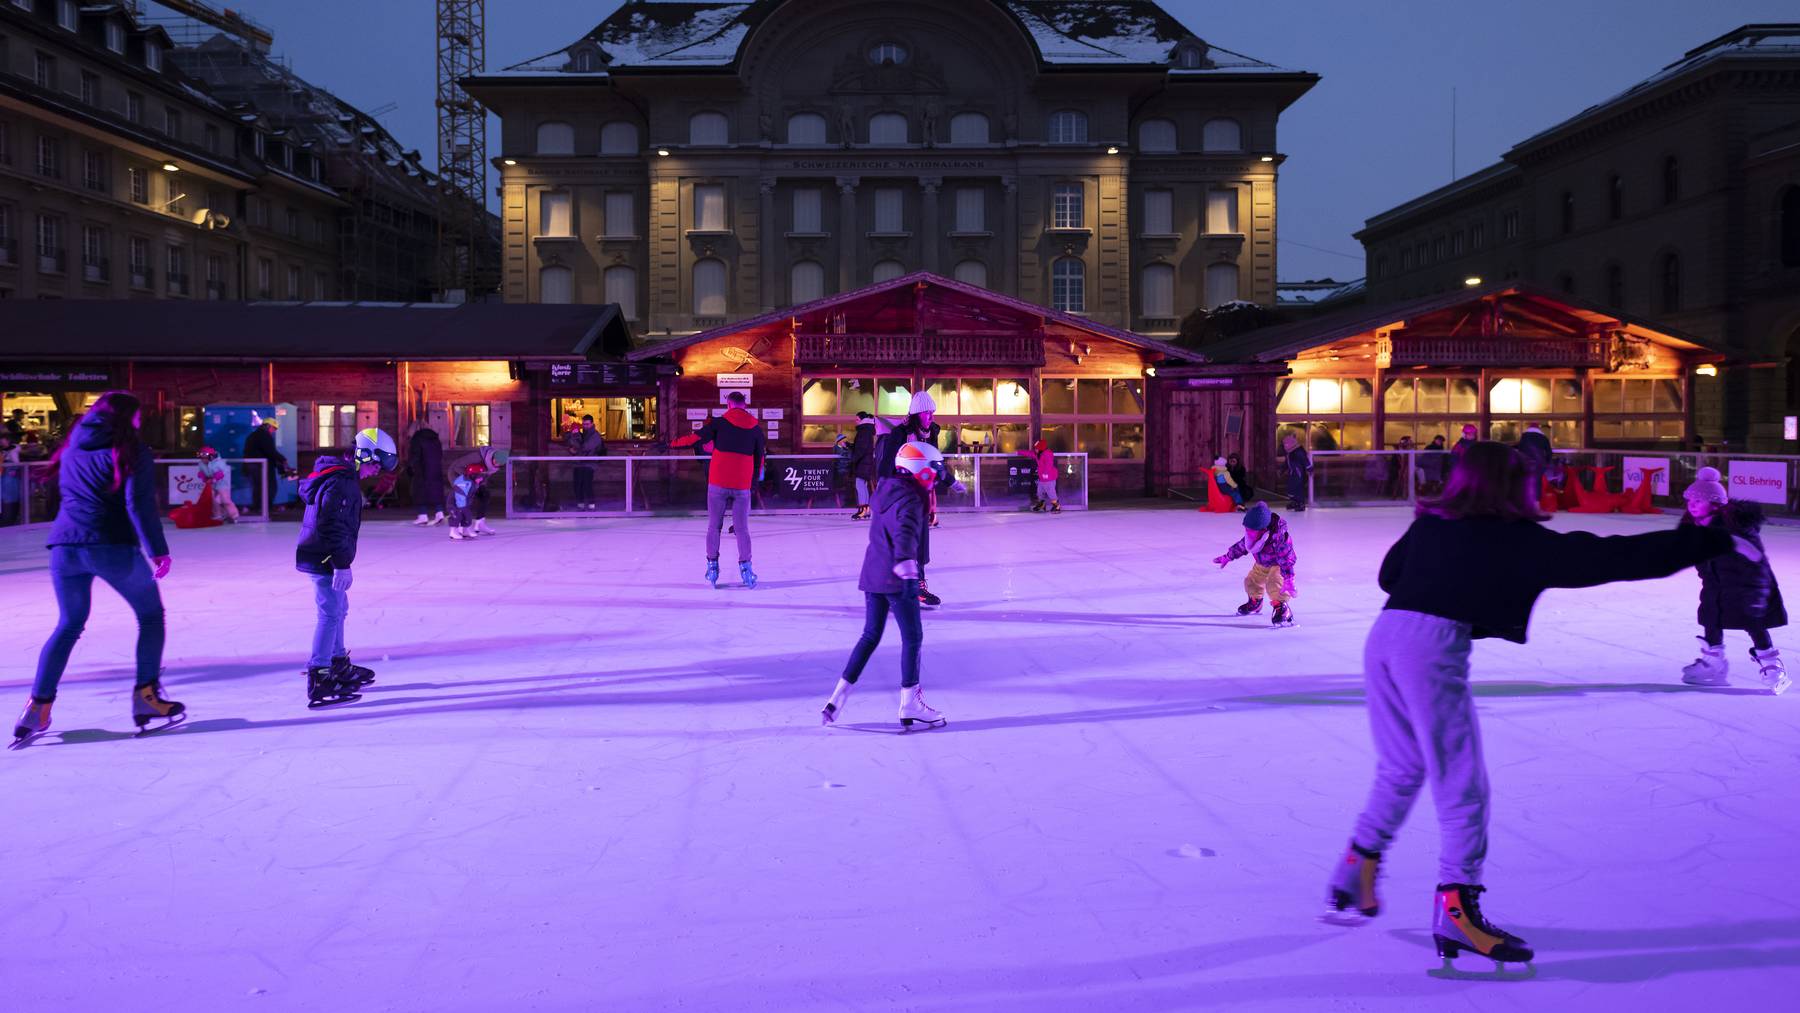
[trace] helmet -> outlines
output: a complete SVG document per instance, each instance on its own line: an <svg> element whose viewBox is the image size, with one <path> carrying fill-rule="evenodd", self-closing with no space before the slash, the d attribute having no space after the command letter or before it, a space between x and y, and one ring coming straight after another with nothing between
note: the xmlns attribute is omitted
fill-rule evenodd
<svg viewBox="0 0 1800 1013"><path fill-rule="evenodd" d="M219 455L215 449L209 446L203 446L198 452L197 457L203 461L210 462L218 459Z"/></svg>
<svg viewBox="0 0 1800 1013"><path fill-rule="evenodd" d="M356 434L354 442L354 459L358 465L377 464L384 471L392 471L397 463L397 449L393 438L381 430L372 427L361 430Z"/></svg>
<svg viewBox="0 0 1800 1013"><path fill-rule="evenodd" d="M936 447L926 443L908 442L901 446L896 455L896 467L916 476L930 469L936 475L943 475L943 457Z"/></svg>
<svg viewBox="0 0 1800 1013"><path fill-rule="evenodd" d="M470 462L463 470L464 474L472 478L486 474L486 468L480 462Z"/></svg>

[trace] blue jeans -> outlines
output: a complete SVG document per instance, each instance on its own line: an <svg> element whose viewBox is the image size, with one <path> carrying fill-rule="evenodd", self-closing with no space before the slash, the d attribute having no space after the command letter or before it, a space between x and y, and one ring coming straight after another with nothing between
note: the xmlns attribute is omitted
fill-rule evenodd
<svg viewBox="0 0 1800 1013"><path fill-rule="evenodd" d="M36 700L53 701L74 645L81 636L91 610L93 581L97 576L117 591L136 614L139 630L136 653L137 687L153 684L159 678L165 639L164 609L151 569L137 546L109 545L60 545L50 548L50 573L60 612L58 626L42 649L32 694Z"/></svg>
<svg viewBox="0 0 1800 1013"><path fill-rule="evenodd" d="M865 627L847 662L842 678L847 682L855 684L882 638L887 618L891 611L902 637L901 657L902 689L918 685L923 636L918 581L904 581L902 592L885 594L865 592Z"/></svg>
<svg viewBox="0 0 1800 1013"><path fill-rule="evenodd" d="M311 574L318 613L308 665L314 668L329 668L334 658L346 656L344 628L349 605L348 592L335 590L332 586L332 574Z"/></svg>

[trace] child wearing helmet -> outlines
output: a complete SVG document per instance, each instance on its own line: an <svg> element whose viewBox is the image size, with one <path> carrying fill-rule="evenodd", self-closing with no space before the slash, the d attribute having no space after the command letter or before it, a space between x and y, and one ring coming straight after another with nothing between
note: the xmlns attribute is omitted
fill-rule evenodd
<svg viewBox="0 0 1800 1013"><path fill-rule="evenodd" d="M479 521L474 517L476 499L487 477L487 469L481 461L474 461L464 466L451 482L451 518L449 535L453 540L476 539L480 533L493 534L491 527L484 532L478 530L478 524L485 528L485 518Z"/></svg>
<svg viewBox="0 0 1800 1013"><path fill-rule="evenodd" d="M296 568L310 577L314 587L317 618L306 672L309 708L360 700L358 689L373 682L375 672L351 663L345 643L345 622L363 503L360 481L394 469L398 452L393 438L379 429L367 428L356 434L352 456L322 455L315 461L313 471L300 481L299 492L305 508L296 555Z"/></svg>
<svg viewBox="0 0 1800 1013"><path fill-rule="evenodd" d="M822 723L830 725L841 715L851 691L882 637L888 615L892 614L901 633L901 685L898 716L904 731L916 723L929 728L943 725L946 719L923 701L919 675L923 636L919 582L923 567L929 560L929 496L945 466L941 453L928 443L907 443L897 448L891 471L880 479L876 492L870 537L858 584L865 597L865 627L834 690L822 710Z"/></svg>
<svg viewBox="0 0 1800 1013"><path fill-rule="evenodd" d="M213 520L236 524L239 518L239 511L232 497L232 484L230 467L211 446L203 446L197 455L200 463L196 471L205 488L211 491Z"/></svg>
<svg viewBox="0 0 1800 1013"><path fill-rule="evenodd" d="M1044 439L1039 438L1027 449L1018 452L1032 459L1035 466L1035 478L1036 486L1032 512L1042 512L1047 509L1051 512L1060 512L1060 503L1057 490L1057 471L1053 455Z"/></svg>

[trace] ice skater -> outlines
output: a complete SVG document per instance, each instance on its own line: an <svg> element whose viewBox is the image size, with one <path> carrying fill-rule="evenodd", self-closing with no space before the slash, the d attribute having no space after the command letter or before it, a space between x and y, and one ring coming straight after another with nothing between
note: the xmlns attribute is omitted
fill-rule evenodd
<svg viewBox="0 0 1800 1013"><path fill-rule="evenodd" d="M822 709L822 722L829 726L841 716L850 693L881 640L890 612L901 633L901 684L898 717L904 731L916 723L932 729L944 725L944 716L923 701L919 674L923 635L918 584L929 555L928 498L945 464L939 450L926 443L908 443L896 449L896 466L877 485L875 511L858 585L865 597L865 626L848 659L842 676Z"/></svg>
<svg viewBox="0 0 1800 1013"><path fill-rule="evenodd" d="M232 497L232 479L229 465L221 459L217 450L209 446L203 446L198 453L199 464L197 470L198 476L212 497L212 519L224 523L237 523L240 517L239 511Z"/></svg>
<svg viewBox="0 0 1800 1013"><path fill-rule="evenodd" d="M1327 897L1327 919L1359 922L1380 912L1376 884L1381 860L1425 784L1430 784L1442 834L1432 930L1439 955L1447 961L1467 950L1506 964L1530 961L1534 953L1525 941L1490 922L1481 910L1490 792L1469 674L1471 640L1492 636L1524 644L1532 605L1544 590L1662 577L1734 550L1761 558L1754 545L1716 528L1693 525L1639 535L1604 537L1585 532L1557 533L1546 528L1529 483L1531 467L1519 453L1497 442L1477 442L1464 449L1440 498L1420 502L1410 528L1388 552L1379 569L1379 586L1390 596L1367 638L1364 655L1366 697L1377 761L1374 786L1348 846L1331 877Z"/></svg>
<svg viewBox="0 0 1800 1013"><path fill-rule="evenodd" d="M421 426L408 441L407 471L410 479L411 493L418 514L413 523L417 526L433 526L446 522L446 501L443 468L443 448L439 434L428 426Z"/></svg>
<svg viewBox="0 0 1800 1013"><path fill-rule="evenodd" d="M474 505L478 489L485 481L485 471L480 463L470 462L451 482L451 507L449 537L458 540L478 538L477 522L474 516Z"/></svg>
<svg viewBox="0 0 1800 1013"><path fill-rule="evenodd" d="M398 459L393 439L380 429L368 428L356 433L351 460L329 455L317 457L313 471L300 481L300 495L305 507L296 554L296 568L309 576L314 588L317 617L306 673L308 706L314 708L360 700L359 688L374 682L375 672L352 663L345 645L345 626L360 529L362 498L360 481L394 469Z"/></svg>
<svg viewBox="0 0 1800 1013"><path fill-rule="evenodd" d="M707 563L704 580L716 588L719 577L719 559L722 523L729 510L736 543L741 582L747 588L755 588L758 579L752 567L752 546L749 518L753 485L761 478L765 463L766 440L758 419L746 410L747 399L741 391L732 391L727 397L727 411L722 415L711 418L699 429L672 441L672 448L711 443L713 448L708 471L706 547Z"/></svg>
<svg viewBox="0 0 1800 1013"><path fill-rule="evenodd" d="M1286 521L1271 510L1267 503L1258 501L1249 507L1243 516L1244 536L1213 561L1221 568L1246 555L1252 556L1253 565L1244 582L1248 600L1236 610L1239 616L1260 614L1265 596L1273 600L1272 626L1291 626L1295 616L1289 603L1297 594L1295 586L1296 554Z"/></svg>
<svg viewBox="0 0 1800 1013"><path fill-rule="evenodd" d="M870 520L872 495L877 482L876 437L876 420L869 412L858 412L855 433L852 442L850 468L857 501L857 509L851 516L852 520Z"/></svg>
<svg viewBox="0 0 1800 1013"><path fill-rule="evenodd" d="M50 578L59 610L59 622L40 653L31 697L14 728L15 745L47 730L61 677L90 614L93 582L97 576L121 594L137 618L136 681L132 697L132 718L141 732L153 721L173 722L187 711L183 704L165 699L160 683L166 617L156 582L167 576L171 567L170 551L163 535L156 499L157 479L152 451L141 442L140 400L126 391L102 393L50 460L48 481L55 482L61 499L48 539Z"/></svg>
<svg viewBox="0 0 1800 1013"><path fill-rule="evenodd" d="M920 391L910 396L908 417L895 421L882 420L889 428L881 438L877 450L877 474L884 477L892 474L899 450L910 443L921 443L936 449L942 430L934 421L936 406L928 392ZM927 493L927 526L937 527L936 497L939 491L950 486L953 480L948 465L940 466L935 484ZM941 599L930 591L926 576L921 568L918 584L921 605L934 609L942 604Z"/></svg>
<svg viewBox="0 0 1800 1013"><path fill-rule="evenodd" d="M1020 450L1019 454L1033 460L1035 470L1035 487L1033 503L1031 508L1033 512L1042 512L1046 510L1056 513L1061 512L1057 486L1058 475L1054 457L1044 439L1038 438L1027 450Z"/></svg>
<svg viewBox="0 0 1800 1013"><path fill-rule="evenodd" d="M1751 658L1759 666L1762 685L1774 696L1784 692L1792 685L1779 652L1774 646L1769 631L1787 624L1783 598L1767 557L1756 560L1732 552L1702 563L1696 568L1702 581L1698 619L1703 631L1701 656L1683 670L1683 683L1700 686L1726 686L1729 666L1724 651L1724 631L1728 629L1747 631L1752 643ZM1704 467L1685 492L1686 510L1679 524L1718 528L1763 549L1760 532L1764 519L1761 508L1751 501L1730 502L1716 468Z"/></svg>

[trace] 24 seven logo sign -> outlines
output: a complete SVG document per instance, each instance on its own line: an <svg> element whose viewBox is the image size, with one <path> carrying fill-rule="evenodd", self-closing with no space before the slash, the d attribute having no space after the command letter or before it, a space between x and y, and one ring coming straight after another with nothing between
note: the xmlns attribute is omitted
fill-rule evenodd
<svg viewBox="0 0 1800 1013"><path fill-rule="evenodd" d="M822 466L788 466L784 468L781 482L791 493L801 495L824 494L832 491L831 483L833 468L829 465Z"/></svg>

